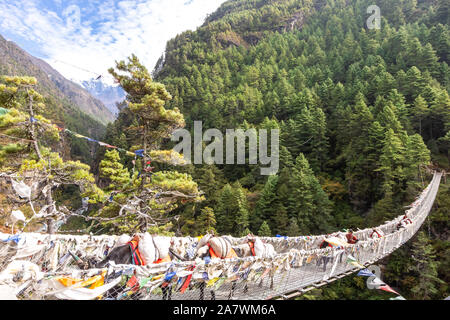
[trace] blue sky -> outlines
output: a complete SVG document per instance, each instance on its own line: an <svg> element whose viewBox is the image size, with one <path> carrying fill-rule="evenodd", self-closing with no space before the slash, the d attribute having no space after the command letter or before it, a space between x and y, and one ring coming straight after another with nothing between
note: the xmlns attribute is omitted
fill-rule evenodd
<svg viewBox="0 0 450 320"><path fill-rule="evenodd" d="M13 41L31 54L45 60L67 78L79 81L91 78L98 74L102 74L107 78L107 69L114 65L114 61L124 59L132 53L136 54L149 70L153 70L156 62L164 51L167 41L185 30L194 30L202 24L207 14L214 12L226 0L86 0L0 0L0 34L9 40ZM92 70L93 74L81 69Z"/></svg>

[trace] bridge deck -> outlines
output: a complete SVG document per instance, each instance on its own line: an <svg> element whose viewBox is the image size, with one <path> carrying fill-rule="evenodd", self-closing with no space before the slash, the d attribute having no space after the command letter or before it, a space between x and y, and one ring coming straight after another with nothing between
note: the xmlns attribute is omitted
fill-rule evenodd
<svg viewBox="0 0 450 320"><path fill-rule="evenodd" d="M416 205L408 211L408 217L412 220L411 224L400 230L395 228L401 216L379 227L385 234L381 239L369 239L368 235L372 229L357 231L360 242L345 248L336 248L316 249L323 236L312 237L296 250L297 239L264 238L264 240L271 242L279 254L273 259L265 259L252 257L230 260L222 260L199 266L192 273L193 279L189 288L182 294L173 290L170 299L194 300L214 298L218 300L238 299L243 300L261 300L282 297L288 294L302 292L316 286L324 285L358 270L363 265L367 266L385 257L408 241L419 229L430 212L438 190L441 177L441 173L435 173L431 182L418 199ZM31 265L51 267L59 265L65 253L62 248L70 243L80 249L101 251L101 244L107 244L108 238L99 238L96 242L88 236L80 237L74 236L70 239L62 236L45 240L41 250L28 255L19 253L30 248L25 247L18 251L12 247L12 241L0 243L0 285L6 285L25 294L21 295L21 299L59 299L58 292L67 291L77 297L90 291L84 288L78 289L59 287L50 279L56 274L47 271L41 281L37 281L36 274L23 277L22 281L14 281L5 268L8 263L16 261L29 261ZM147 284L142 284L139 294L123 296L129 299L163 299L162 291L153 289L160 287L162 280L156 280L155 275L166 276L170 271L175 272L178 280L187 278L186 267L190 264L181 262L162 265L136 266L117 265L109 268L118 271L132 268L138 277L145 276L151 280ZM245 269L235 273L213 292L210 287L202 288L211 278L204 279L204 274L214 274L214 267L223 270L214 277L226 277L230 275L229 270L246 265ZM118 286L101 293L102 297L119 297L124 286ZM71 275L74 271L73 267L62 270L60 266L56 273ZM266 269L274 272L272 277L269 272L262 280L255 275ZM245 276L253 272L252 281L247 281ZM101 295L96 295L92 299Z"/></svg>

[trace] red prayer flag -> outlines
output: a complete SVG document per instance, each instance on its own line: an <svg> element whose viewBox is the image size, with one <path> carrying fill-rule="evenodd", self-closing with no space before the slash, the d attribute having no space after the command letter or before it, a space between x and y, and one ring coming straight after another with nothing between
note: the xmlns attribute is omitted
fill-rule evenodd
<svg viewBox="0 0 450 320"><path fill-rule="evenodd" d="M139 284L135 275L134 275L128 280L127 284L128 288L129 286L133 292L134 292L138 291L139 287Z"/></svg>
<svg viewBox="0 0 450 320"><path fill-rule="evenodd" d="M380 286L379 289L381 289L381 290L397 294L397 295L401 295L394 290L388 285L382 285L384 286Z"/></svg>

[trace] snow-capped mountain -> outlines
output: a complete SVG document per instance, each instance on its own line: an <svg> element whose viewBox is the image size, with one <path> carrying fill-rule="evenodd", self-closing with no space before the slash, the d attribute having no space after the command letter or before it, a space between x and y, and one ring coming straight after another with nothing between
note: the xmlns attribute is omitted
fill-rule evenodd
<svg viewBox="0 0 450 320"><path fill-rule="evenodd" d="M31 76L36 78L38 82L37 90L45 97L51 97L53 102L63 109L59 111L70 115L70 117L77 117L75 110L79 111L90 116L94 119L104 124L114 121L115 117L108 107L103 104L101 100L96 98L84 88L69 80L52 67L48 62L33 56L21 48L15 43L7 40L0 35L0 74L20 76Z"/></svg>
<svg viewBox="0 0 450 320"><path fill-rule="evenodd" d="M80 83L89 93L101 101L113 114L118 115L118 109L116 103L122 102L125 98L126 94L124 90L119 86L110 85L106 84L100 79L97 80L93 78L92 79L84 81Z"/></svg>

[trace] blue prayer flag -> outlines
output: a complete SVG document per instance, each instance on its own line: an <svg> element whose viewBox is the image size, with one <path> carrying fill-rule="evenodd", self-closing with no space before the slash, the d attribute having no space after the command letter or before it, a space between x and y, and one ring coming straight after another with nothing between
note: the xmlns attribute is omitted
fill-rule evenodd
<svg viewBox="0 0 450 320"><path fill-rule="evenodd" d="M167 274L166 275L164 279L166 281L170 281L176 274L176 272L172 272Z"/></svg>
<svg viewBox="0 0 450 320"><path fill-rule="evenodd" d="M365 276L369 277L371 276L375 276L375 274L374 274L367 269L361 269L358 273L357 275L360 276Z"/></svg>
<svg viewBox="0 0 450 320"><path fill-rule="evenodd" d="M20 241L20 236L18 235L14 235L9 237L6 239L1 241L7 242L10 241L13 241L17 243Z"/></svg>
<svg viewBox="0 0 450 320"><path fill-rule="evenodd" d="M140 150L136 150L134 153L139 156L142 157L143 157L144 149L138 149Z"/></svg>

